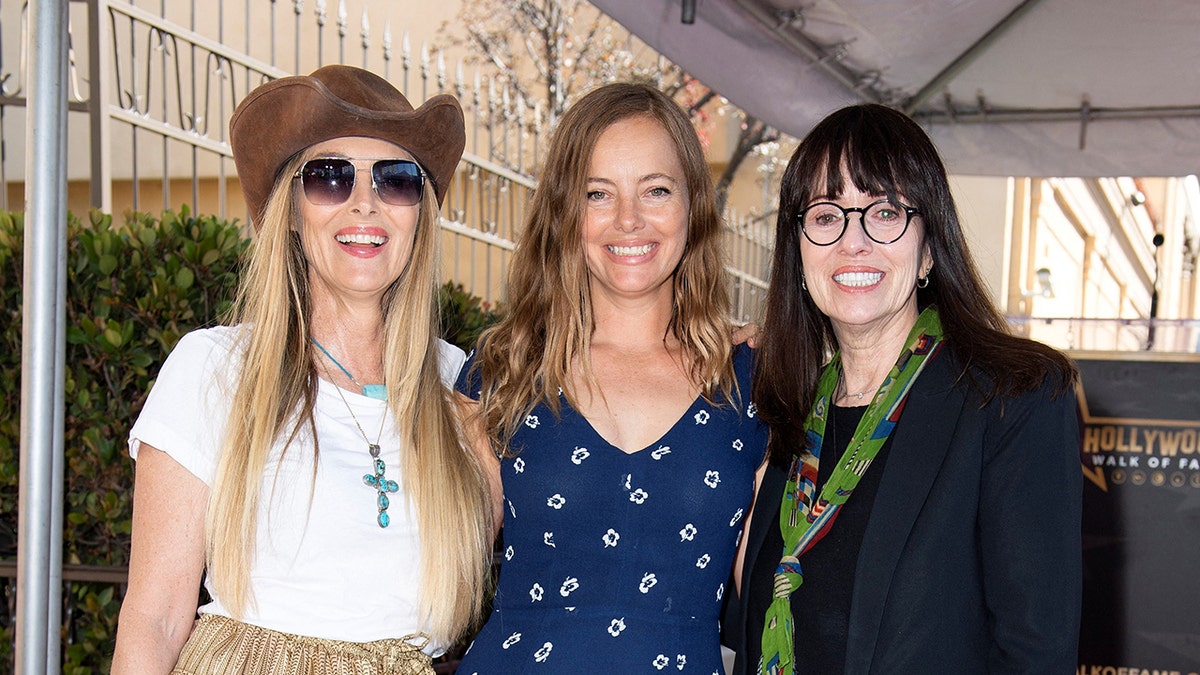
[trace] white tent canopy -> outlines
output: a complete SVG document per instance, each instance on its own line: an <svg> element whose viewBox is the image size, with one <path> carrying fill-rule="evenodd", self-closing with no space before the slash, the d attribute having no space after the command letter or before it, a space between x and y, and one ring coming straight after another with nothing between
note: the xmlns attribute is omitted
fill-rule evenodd
<svg viewBox="0 0 1200 675"><path fill-rule="evenodd" d="M1200 0L644 0L593 0L594 4L668 58L750 114L791 135L803 136L819 119L836 108L861 101L879 101L901 108L923 123L934 138L952 174L1056 176L1178 176L1200 172ZM694 24L682 21L692 13Z"/></svg>

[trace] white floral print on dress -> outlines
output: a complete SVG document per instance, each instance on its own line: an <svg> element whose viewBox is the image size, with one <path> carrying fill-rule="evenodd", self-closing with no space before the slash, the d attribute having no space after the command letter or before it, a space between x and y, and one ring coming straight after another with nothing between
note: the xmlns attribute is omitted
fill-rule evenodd
<svg viewBox="0 0 1200 675"><path fill-rule="evenodd" d="M568 577L564 581L560 588L560 595L565 598L569 596L571 593L579 588L578 578Z"/></svg>
<svg viewBox="0 0 1200 675"><path fill-rule="evenodd" d="M523 566L509 574L503 586L508 599L495 608L514 610L493 616L485 640L477 641L474 658L464 661L464 674L476 669L484 675L494 668L528 670L530 675L542 672L633 672L721 674L720 662L691 635L668 641L659 636L659 622L629 616L623 607L651 604L656 611L673 616L682 611L699 616L725 594L718 568L743 536L756 458L766 440L758 419L748 419L749 400L712 407L700 399L640 458L627 460L586 447L601 442L575 414L556 419L543 404L520 419L524 451L503 460L507 525L515 526L503 548L501 562L515 561L518 548ZM581 511L594 519L591 526L564 531L556 519ZM588 559L620 572L611 582L591 576ZM503 640L515 632L530 634L515 645L501 650ZM697 502L677 509L681 489ZM739 371L741 389L748 390L748 377ZM668 557L683 565L659 566ZM656 541L652 550L646 548L647 536ZM509 516L517 506L521 517Z"/></svg>
<svg viewBox="0 0 1200 675"><path fill-rule="evenodd" d="M609 528L606 533L601 537L605 548L616 547L621 535L611 528Z"/></svg>
<svg viewBox="0 0 1200 675"><path fill-rule="evenodd" d="M657 583L656 574L647 572L643 576L639 585L639 591L644 594L648 593L650 589L654 587Z"/></svg>
<svg viewBox="0 0 1200 675"><path fill-rule="evenodd" d="M734 514L729 523L730 527L734 526L741 520L744 513L743 509L739 507Z"/></svg>

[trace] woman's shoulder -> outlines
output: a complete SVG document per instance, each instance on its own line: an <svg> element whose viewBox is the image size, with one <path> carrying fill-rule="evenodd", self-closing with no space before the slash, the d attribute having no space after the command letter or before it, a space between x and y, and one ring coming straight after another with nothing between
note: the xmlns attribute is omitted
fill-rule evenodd
<svg viewBox="0 0 1200 675"><path fill-rule="evenodd" d="M1069 359L1046 345L1021 338L1016 338L1011 351L1026 351L1026 358L1017 363L1005 359L989 358L969 358L951 342L947 341L940 350L941 354L934 362L949 372L957 386L975 389L985 399L997 399L1002 401L1059 399L1071 390L1076 375Z"/></svg>
<svg viewBox="0 0 1200 675"><path fill-rule="evenodd" d="M731 356L733 365L733 369L740 386L749 386L751 378L754 372L757 359L757 350L744 343L742 344L734 345Z"/></svg>
<svg viewBox="0 0 1200 675"><path fill-rule="evenodd" d="M218 439L228 417L233 387L241 365L236 356L242 353L248 331L242 326L216 326L190 331L179 339L163 364L129 435L130 453L136 459L140 443L147 443L169 454L195 475L210 484L215 471Z"/></svg>
<svg viewBox="0 0 1200 675"><path fill-rule="evenodd" d="M163 367L163 374L178 371L183 377L187 373L201 373L225 369L234 365L235 359L243 352L249 333L248 328L243 325L215 326L192 330L181 337L171 350Z"/></svg>
<svg viewBox="0 0 1200 675"><path fill-rule="evenodd" d="M459 367L456 379L452 384L457 391L476 401L480 399L482 383L482 375L476 363L480 356L481 342L477 342L464 356L463 360Z"/></svg>
<svg viewBox="0 0 1200 675"><path fill-rule="evenodd" d="M181 350L194 351L207 351L220 350L228 352L233 351L242 346L249 335L249 327L243 324L233 325L234 326L218 325L194 329L184 334L173 348L172 352Z"/></svg>
<svg viewBox="0 0 1200 675"><path fill-rule="evenodd" d="M1016 419L1047 416L1053 417L1074 415L1076 403L1070 388L1063 390L1060 378L1069 376L1056 370L1054 364L1047 365L1041 380L1018 387L1005 386L1002 376L993 369L975 362L968 362L951 346L947 345L934 363L941 361L935 368L944 369L940 379L963 396L965 409L978 410L984 417L1003 423Z"/></svg>
<svg viewBox="0 0 1200 675"><path fill-rule="evenodd" d="M755 373L755 364L757 357L757 350L743 343L734 346L731 355L734 375L737 387L733 394L735 402L739 400L746 405L748 410L755 411L751 398L753 394L753 380Z"/></svg>
<svg viewBox="0 0 1200 675"><path fill-rule="evenodd" d="M747 344L744 343L733 346L731 356L735 372L741 377L742 372L748 373L752 371L757 358L757 350Z"/></svg>
<svg viewBox="0 0 1200 675"><path fill-rule="evenodd" d="M436 341L438 353L439 371L442 382L448 387L453 388L468 357L461 348L438 337Z"/></svg>

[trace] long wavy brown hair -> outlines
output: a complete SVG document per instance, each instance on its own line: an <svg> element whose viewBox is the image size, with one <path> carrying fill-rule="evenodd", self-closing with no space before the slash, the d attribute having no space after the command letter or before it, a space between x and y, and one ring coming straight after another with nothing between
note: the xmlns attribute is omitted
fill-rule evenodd
<svg viewBox="0 0 1200 675"><path fill-rule="evenodd" d="M773 262L755 376L754 399L763 420L771 424L771 460L786 463L798 449L805 448L804 423L814 399L821 368L838 346L830 321L802 288L803 271L798 216L816 195L839 195L845 189L843 172L829 168L845 167L850 181L863 192L893 196L904 195L919 211L933 263L928 286L917 290L918 307L937 306L947 344L953 347L963 365L960 376L970 379L988 399L1032 391L1049 379L1059 395L1071 390L1078 375L1073 363L1064 355L1046 345L1012 335L1008 325L993 301L969 252L942 162L930 138L911 118L896 110L876 103L844 107L825 118L804 138L792 156L782 178ZM984 378L973 377L971 369L978 369Z"/></svg>
<svg viewBox="0 0 1200 675"><path fill-rule="evenodd" d="M684 172L689 202L687 243L673 279L674 307L668 330L680 342L703 396L711 400L719 391L728 397L736 386L731 360L729 300L721 247L721 218L717 211L712 180L697 133L680 107L664 93L647 84L613 83L591 91L568 109L554 134L518 247L511 263L507 287L508 302L504 319L482 336L475 366L482 380L480 411L494 447L505 453L519 424L538 402L545 402L557 415L560 389L574 408L576 401L568 375L575 363L590 382L590 338L594 327L582 238L589 164L599 136L614 123L641 115L658 122L670 134Z"/></svg>

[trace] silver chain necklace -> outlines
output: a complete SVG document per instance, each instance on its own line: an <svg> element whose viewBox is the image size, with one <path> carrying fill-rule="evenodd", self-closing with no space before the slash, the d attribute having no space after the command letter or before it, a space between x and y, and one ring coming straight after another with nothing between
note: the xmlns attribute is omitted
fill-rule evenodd
<svg viewBox="0 0 1200 675"><path fill-rule="evenodd" d="M380 441L387 414L386 409L383 413L377 438L374 444L370 441L352 408L342 393L341 388L332 383L332 376L327 365L322 362L322 367L338 394L363 438L368 445L368 451L372 458L373 473L364 474L362 478L364 484L376 490L376 503L378 511L377 522L381 528L386 528L390 523L390 517L387 511L390 504L389 493L396 493L399 489L398 482L385 478L386 464L380 456Z"/></svg>

